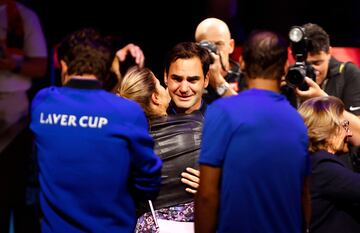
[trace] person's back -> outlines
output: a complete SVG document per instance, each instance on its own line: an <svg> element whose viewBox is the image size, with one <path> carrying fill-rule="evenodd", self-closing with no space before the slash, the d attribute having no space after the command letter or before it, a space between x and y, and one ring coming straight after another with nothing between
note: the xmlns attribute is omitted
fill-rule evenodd
<svg viewBox="0 0 360 233"><path fill-rule="evenodd" d="M301 119L295 110L282 95L270 91L251 89L234 97L230 97L225 101L220 100L214 103L208 110L210 114L217 113L219 123L213 126L214 131L208 132L213 138L204 138L205 143L202 145L205 155L207 150L211 150L210 145L216 141L220 144L225 145L223 153L226 159L222 160L223 171L221 181L221 199L219 232L237 232L232 229L237 229L242 232L301 232L301 205L300 201L303 185L301 177L305 176L305 148L307 141L306 130ZM204 159L199 161L206 164L207 160ZM222 108L221 114L216 110ZM219 134L223 137L214 136Z"/></svg>
<svg viewBox="0 0 360 233"><path fill-rule="evenodd" d="M132 102L116 96L101 89L101 84L110 68L112 57L104 43L98 36L91 31L84 30L74 33L66 38L60 47L63 57L61 61L63 72L67 74L63 76L64 87L52 87L44 89L37 94L32 104L31 127L35 137L39 167L39 175L41 192L40 197L41 205L44 216L42 227L42 232L130 232L134 229L136 220L134 198L152 199L156 196L160 182L161 160L153 153L153 141L147 131L148 126L144 113L138 105Z"/></svg>
<svg viewBox="0 0 360 233"><path fill-rule="evenodd" d="M245 70L248 76L250 89L242 92L235 96L217 100L209 106L205 118L200 160L201 181L196 202L196 227L202 232L213 232L205 226L204 206L212 204L206 202L207 195L217 196L213 193L219 183L219 190L217 232L302 232L302 216L301 201L305 178L308 174L307 139L307 133L306 128L300 116L296 111L280 93L280 80L284 72L287 57L286 53L287 49L286 43L274 34L269 32L260 32L252 35L246 45L244 54ZM211 221L210 226L216 228Z"/></svg>

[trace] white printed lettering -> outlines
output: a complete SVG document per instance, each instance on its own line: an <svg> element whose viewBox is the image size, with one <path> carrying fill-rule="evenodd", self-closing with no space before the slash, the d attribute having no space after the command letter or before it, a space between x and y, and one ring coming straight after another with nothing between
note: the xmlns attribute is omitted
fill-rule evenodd
<svg viewBox="0 0 360 233"><path fill-rule="evenodd" d="M40 124L51 124L63 126L70 126L75 127L79 126L85 128L101 128L106 125L108 124L108 119L104 117L94 116L81 116L77 122L77 118L75 115L61 114L52 113L50 114L44 114L42 111L40 114Z"/></svg>
<svg viewBox="0 0 360 233"><path fill-rule="evenodd" d="M76 116L72 115L69 115L69 117L68 126L72 126L76 127L77 126L76 123Z"/></svg>

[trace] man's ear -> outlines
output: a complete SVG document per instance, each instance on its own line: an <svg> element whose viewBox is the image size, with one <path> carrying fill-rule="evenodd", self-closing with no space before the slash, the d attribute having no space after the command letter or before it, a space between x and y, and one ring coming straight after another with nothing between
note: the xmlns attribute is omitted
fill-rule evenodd
<svg viewBox="0 0 360 233"><path fill-rule="evenodd" d="M209 83L210 77L210 71L208 71L204 78L205 78L204 83L204 88L208 88L207 87Z"/></svg>
<svg viewBox="0 0 360 233"><path fill-rule="evenodd" d="M160 103L158 93L154 92L153 92L151 96L151 100L154 105L159 105Z"/></svg>
<svg viewBox="0 0 360 233"><path fill-rule="evenodd" d="M245 63L242 56L239 57L240 70L242 70L242 72L245 68Z"/></svg>
<svg viewBox="0 0 360 233"><path fill-rule="evenodd" d="M164 69L164 82L167 87L168 83L166 82L168 82L167 75L166 71Z"/></svg>
<svg viewBox="0 0 360 233"><path fill-rule="evenodd" d="M233 53L235 48L235 40L234 39L230 39L229 43L230 47L230 49L229 54Z"/></svg>
<svg viewBox="0 0 360 233"><path fill-rule="evenodd" d="M64 60L60 60L61 77L61 79L63 85L68 81L67 78L68 80L67 70L68 72L68 67Z"/></svg>
<svg viewBox="0 0 360 233"><path fill-rule="evenodd" d="M289 65L289 60L287 60L284 66L284 73L285 75L288 71L290 64Z"/></svg>

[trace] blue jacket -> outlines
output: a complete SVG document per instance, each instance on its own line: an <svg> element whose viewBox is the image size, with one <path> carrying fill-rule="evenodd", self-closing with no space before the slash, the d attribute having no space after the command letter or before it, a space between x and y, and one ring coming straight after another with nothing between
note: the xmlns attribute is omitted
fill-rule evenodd
<svg viewBox="0 0 360 233"><path fill-rule="evenodd" d="M33 101L31 117L31 128L34 133L39 166L40 194L40 201L44 217L42 223L42 232L108 232L132 232L136 223L134 198L154 199L159 190L162 162L153 151L153 141L148 132L148 123L140 106L135 103L101 90L98 81L71 80L67 86L46 88L39 92Z"/></svg>

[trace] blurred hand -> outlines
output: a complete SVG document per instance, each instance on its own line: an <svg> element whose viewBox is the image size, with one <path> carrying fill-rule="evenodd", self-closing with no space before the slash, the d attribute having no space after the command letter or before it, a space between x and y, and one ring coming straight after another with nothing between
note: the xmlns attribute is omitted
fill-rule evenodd
<svg viewBox="0 0 360 233"><path fill-rule="evenodd" d="M225 80L222 74L222 69L220 60L220 56L212 52L211 51L211 55L214 61L210 66L208 75L209 75L209 85L215 89L220 85L225 82Z"/></svg>
<svg viewBox="0 0 360 233"><path fill-rule="evenodd" d="M200 171L189 167L187 167L186 170L186 172L182 172L181 175L183 177L181 180L181 182L189 186L191 187L186 188L185 191L194 194L197 192L197 188L199 187L200 177Z"/></svg>
<svg viewBox="0 0 360 233"><path fill-rule="evenodd" d="M136 64L141 68L145 65L144 64L145 57L140 47L131 43L129 44L128 44L124 47L116 52L116 56L119 60L121 62L125 61L127 55L130 54L134 59Z"/></svg>

